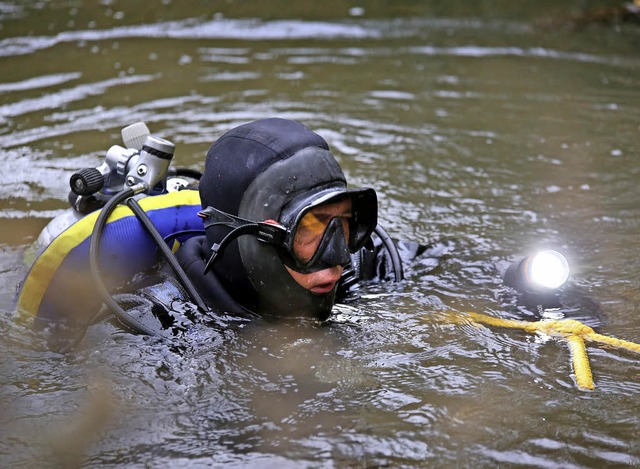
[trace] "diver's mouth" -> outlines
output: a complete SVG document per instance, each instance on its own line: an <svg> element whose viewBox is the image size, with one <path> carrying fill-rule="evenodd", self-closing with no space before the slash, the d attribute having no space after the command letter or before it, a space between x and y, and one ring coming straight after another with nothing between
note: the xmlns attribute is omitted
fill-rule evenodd
<svg viewBox="0 0 640 469"><path fill-rule="evenodd" d="M325 294L331 292L334 288L337 282L327 282L329 283L325 283L317 285L311 288L310 291L316 294Z"/></svg>

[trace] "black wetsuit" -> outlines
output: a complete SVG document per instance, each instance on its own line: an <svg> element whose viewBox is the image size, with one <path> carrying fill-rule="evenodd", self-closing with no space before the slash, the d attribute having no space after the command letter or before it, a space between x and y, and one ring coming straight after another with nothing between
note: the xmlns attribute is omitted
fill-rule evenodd
<svg viewBox="0 0 640 469"><path fill-rule="evenodd" d="M129 293L114 295L117 301L135 321L142 323L145 327L161 334L166 330L171 329L171 335L175 335L184 330L188 330L190 324L199 320L202 313L193 305L186 291L180 284L167 265L163 264L157 271L138 276L129 286ZM246 318L258 315L242 305L226 290L216 276L211 273L204 274L204 268L209 251L206 238L200 236L191 238L184 243L176 253L178 261L187 274L203 300L210 309L210 313L232 315ZM350 302L357 299L357 291L363 283L394 281L397 277L392 254L375 235L367 246L351 256L352 260L343 273L337 290L336 303ZM394 245L405 269L416 257L433 256L428 248L417 243L406 241L398 241ZM127 330L132 328L122 324Z"/></svg>

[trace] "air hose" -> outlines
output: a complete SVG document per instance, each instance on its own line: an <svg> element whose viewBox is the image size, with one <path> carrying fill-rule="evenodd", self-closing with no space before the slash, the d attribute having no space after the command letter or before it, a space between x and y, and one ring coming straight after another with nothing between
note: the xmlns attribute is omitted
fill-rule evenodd
<svg viewBox="0 0 640 469"><path fill-rule="evenodd" d="M157 332L149 328L126 312L115 300L105 286L100 273L99 266L99 252L102 235L106 222L113 211L121 202L137 193L142 192L146 187L142 184L136 184L130 188L122 191L113 196L105 205L101 211L95 223L91 238L89 250L89 257L91 274L97 291L107 308L127 327L146 335L157 336Z"/></svg>
<svg viewBox="0 0 640 469"><path fill-rule="evenodd" d="M152 237L158 248L169 264L194 303L202 310L208 309L192 283L161 235L158 231L149 217L134 198L129 198L126 203L131 209L148 232Z"/></svg>
<svg viewBox="0 0 640 469"><path fill-rule="evenodd" d="M375 233L380 239L390 256L394 272L394 280L398 282L404 279L404 274L403 270L402 261L396 245L392 239L380 225L377 225L374 231Z"/></svg>
<svg viewBox="0 0 640 469"><path fill-rule="evenodd" d="M161 336L163 335L148 327L125 311L115 300L104 284L99 267L99 254L102 235L107 221L111 214L119 204L128 199L127 204L149 233L185 288L196 305L203 310L207 308L175 257L147 215L137 202L131 197L145 190L145 185L137 184L116 194L105 204L97 219L92 233L89 250L89 257L91 273L98 293L106 306L126 327L143 334L153 336Z"/></svg>

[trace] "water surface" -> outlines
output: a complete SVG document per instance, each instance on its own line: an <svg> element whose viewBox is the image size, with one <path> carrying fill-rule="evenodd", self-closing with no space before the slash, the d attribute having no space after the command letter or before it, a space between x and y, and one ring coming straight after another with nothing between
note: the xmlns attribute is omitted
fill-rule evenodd
<svg viewBox="0 0 640 469"><path fill-rule="evenodd" d="M639 227L640 31L636 23L572 23L583 2L481 2L454 6L447 2L371 2L371 6L340 2L228 2L212 7L210 2L61 2L10 1L0 3L0 276L0 330L2 425L0 456L7 466L41 467L74 464L113 466L451 467L582 467L631 466L640 464L637 394L640 390L638 355L608 347L588 346L596 387L591 393L577 388L564 341L520 332L447 324L444 311L478 311L500 317L515 317L499 275L511 261L541 246L564 250L573 266L571 286L599 302L606 317L598 332L640 342L638 233ZM411 267L403 284L366 287L360 302L338 308L329 324L237 322L202 329L174 346L98 326L76 351L62 355L48 350L42 337L17 320L13 304L14 288L25 272L21 255L47 221L67 208L68 178L78 168L98 165L125 125L144 119L153 132L177 143L175 165L202 169L206 148L225 131L247 121L272 115L301 120L327 139L351 182L378 189L381 222L392 235L439 246L444 254L439 265L428 259Z"/></svg>

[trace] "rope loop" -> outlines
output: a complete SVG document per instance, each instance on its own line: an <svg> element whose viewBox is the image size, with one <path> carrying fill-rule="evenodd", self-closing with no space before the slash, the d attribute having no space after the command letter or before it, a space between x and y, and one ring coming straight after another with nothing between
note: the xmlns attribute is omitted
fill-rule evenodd
<svg viewBox="0 0 640 469"><path fill-rule="evenodd" d="M486 325L505 328L520 329L530 333L536 333L540 332L551 335L559 335L567 340L572 356L572 363L577 385L582 389L591 390L595 388L585 343L586 340L609 345L640 353L640 344L596 333L594 329L576 320L571 319L555 320L543 320L532 322L508 319L503 319L475 312L461 313L452 312L444 315L447 321L454 324L472 324L477 326Z"/></svg>

